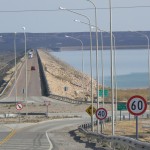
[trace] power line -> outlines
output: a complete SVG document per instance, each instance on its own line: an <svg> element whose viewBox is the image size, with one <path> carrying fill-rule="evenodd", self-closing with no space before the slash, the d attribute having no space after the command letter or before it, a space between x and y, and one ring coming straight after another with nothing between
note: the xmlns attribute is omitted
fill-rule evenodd
<svg viewBox="0 0 150 150"><path fill-rule="evenodd" d="M48 12L59 11L59 9L33 9L29 10L1 10L0 13L18 13L21 12L19 13L24 12ZM112 9L126 9L141 8L149 8L150 6L129 6L127 7L112 7ZM71 10L92 10L95 8L88 8L74 9L68 8ZM99 10L103 10L108 9L110 8L102 7L104 8L100 7L102 8L96 8Z"/></svg>

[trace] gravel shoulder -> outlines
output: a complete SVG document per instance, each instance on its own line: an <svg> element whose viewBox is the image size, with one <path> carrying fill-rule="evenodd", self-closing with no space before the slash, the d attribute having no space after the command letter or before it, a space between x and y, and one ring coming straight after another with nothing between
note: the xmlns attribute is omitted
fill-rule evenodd
<svg viewBox="0 0 150 150"><path fill-rule="evenodd" d="M48 134L50 138L50 139L52 142L54 149L55 150L107 150L104 148L98 148L96 144L94 143L90 143L86 140L88 139L80 138L79 133L76 129L77 129L77 126L68 126L70 127L66 127L60 130L55 130L48 133L50 134ZM53 142L54 141L56 142Z"/></svg>

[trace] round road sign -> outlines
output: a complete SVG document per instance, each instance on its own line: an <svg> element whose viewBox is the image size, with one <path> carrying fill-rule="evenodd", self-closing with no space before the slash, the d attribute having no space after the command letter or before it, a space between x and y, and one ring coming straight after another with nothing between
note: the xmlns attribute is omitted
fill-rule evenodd
<svg viewBox="0 0 150 150"><path fill-rule="evenodd" d="M21 103L17 103L16 105L16 109L19 110L20 110L24 107L23 106Z"/></svg>
<svg viewBox="0 0 150 150"><path fill-rule="evenodd" d="M127 108L129 112L133 115L138 116L142 114L146 111L147 107L147 103L145 99L141 96L137 95L134 95L136 96L132 96L128 101L127 104Z"/></svg>
<svg viewBox="0 0 150 150"><path fill-rule="evenodd" d="M100 108L96 110L96 115L97 119L102 120L106 118L107 116L107 110L104 108Z"/></svg>

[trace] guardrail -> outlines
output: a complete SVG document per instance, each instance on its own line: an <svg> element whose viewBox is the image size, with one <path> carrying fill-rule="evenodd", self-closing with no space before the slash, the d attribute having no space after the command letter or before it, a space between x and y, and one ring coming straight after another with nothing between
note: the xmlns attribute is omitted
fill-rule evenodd
<svg viewBox="0 0 150 150"><path fill-rule="evenodd" d="M48 97L61 101L74 104L80 104L84 103L84 101L72 99L67 97L63 97L58 95L50 94Z"/></svg>
<svg viewBox="0 0 150 150"><path fill-rule="evenodd" d="M85 104L83 103L87 104L91 104L91 101L85 101L76 99L72 99L70 98L57 95L50 93L49 93L48 97L61 101L74 104ZM126 105L126 102L117 102L117 104L119 104L122 103L120 104L125 103ZM112 102L105 102L105 104L112 104ZM147 118L150 118L150 115L147 115ZM150 102L147 102L148 105L150 105ZM92 102L95 103L97 103L97 101ZM99 102L99 104L102 104L102 102ZM125 120L125 116L123 116L124 118Z"/></svg>
<svg viewBox="0 0 150 150"><path fill-rule="evenodd" d="M88 140L89 141L93 141L97 143L97 144L101 144L98 146L103 147L103 146L119 150L150 150L150 143L146 142L143 142L129 137L121 136L113 136L105 135L100 133L96 133L86 130L87 128L91 127L91 124L89 123L85 124L84 124L79 127L78 128L79 132L83 134L84 134L84 135Z"/></svg>

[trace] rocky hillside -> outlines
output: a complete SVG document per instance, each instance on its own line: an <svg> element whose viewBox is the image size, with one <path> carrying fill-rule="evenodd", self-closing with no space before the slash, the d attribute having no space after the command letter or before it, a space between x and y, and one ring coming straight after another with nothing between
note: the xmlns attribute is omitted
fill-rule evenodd
<svg viewBox="0 0 150 150"><path fill-rule="evenodd" d="M81 100L84 96L87 100L88 99L90 98L91 84L91 79L88 75L84 74L83 74L64 62L56 58L47 52L44 51L40 49L38 52L42 62L48 83L50 90L51 93L53 94L71 98L75 99L79 99ZM96 82L97 81L93 80L93 85L94 96L96 96Z"/></svg>

